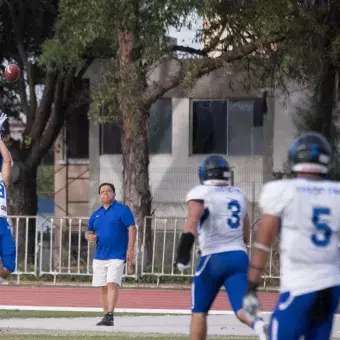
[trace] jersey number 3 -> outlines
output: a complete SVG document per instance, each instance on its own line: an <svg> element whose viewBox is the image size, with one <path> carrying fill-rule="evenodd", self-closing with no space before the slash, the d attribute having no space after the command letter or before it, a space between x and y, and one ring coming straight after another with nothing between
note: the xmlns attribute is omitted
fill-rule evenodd
<svg viewBox="0 0 340 340"><path fill-rule="evenodd" d="M330 238L332 234L332 230L327 223L319 221L321 220L323 216L329 216L330 214L330 209L328 208L314 208L313 211L313 216L312 218L313 224L317 229L319 233L322 232L322 237L318 237L317 233L312 234L311 238L313 243L317 246L320 247L324 247L328 245L330 241Z"/></svg>
<svg viewBox="0 0 340 340"><path fill-rule="evenodd" d="M227 205L227 208L231 215L227 220L227 223L229 227L234 229L239 227L240 225L240 217L241 207L239 202L235 200L231 200Z"/></svg>

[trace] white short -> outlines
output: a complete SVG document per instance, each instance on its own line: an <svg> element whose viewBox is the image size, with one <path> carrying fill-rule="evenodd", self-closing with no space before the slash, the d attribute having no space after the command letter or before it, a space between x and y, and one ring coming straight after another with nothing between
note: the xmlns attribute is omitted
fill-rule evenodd
<svg viewBox="0 0 340 340"><path fill-rule="evenodd" d="M106 260L99 260L93 259L93 273L92 286L97 287L105 286L109 283L115 283L119 286L121 286L124 270L125 264L123 260L116 259Z"/></svg>

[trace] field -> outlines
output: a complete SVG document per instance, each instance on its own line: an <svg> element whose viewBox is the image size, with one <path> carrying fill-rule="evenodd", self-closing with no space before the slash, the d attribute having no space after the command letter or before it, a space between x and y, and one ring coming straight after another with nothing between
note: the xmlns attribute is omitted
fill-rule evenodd
<svg viewBox="0 0 340 340"><path fill-rule="evenodd" d="M117 313L115 316L115 327L96 327L95 324L101 316L101 313L78 312L60 312L24 311L14 310L12 311L0 310L0 318L1 340L19 340L23 339L28 340L47 340L62 339L81 340L94 339L96 340L119 339L123 340L128 339L145 340L149 339L160 340L181 340L188 339L188 334L190 315L169 315L161 314L149 315L133 313ZM229 335L230 331L233 333L238 332L239 327L244 327L236 321L232 315L224 316L209 316L213 321L211 325L213 330L226 335L214 335L208 338L214 340L225 340L256 339L255 337L244 336L237 336L237 334ZM224 325L230 325L229 331Z"/></svg>
<svg viewBox="0 0 340 340"><path fill-rule="evenodd" d="M67 335L57 334L53 335L41 334L15 334L11 333L9 334L2 334L0 339L9 340L53 340L57 339L68 340L88 340L92 339L99 340L106 340L110 339L119 340L126 340L130 339L143 340L180 340L188 340L188 336L175 336L153 335L149 334L144 336L138 335L134 336L130 334L119 334L102 336L92 335L87 336L83 334L84 335ZM244 339L249 340L257 339L253 337L227 337L209 337L209 340L240 340Z"/></svg>
<svg viewBox="0 0 340 340"><path fill-rule="evenodd" d="M139 340L181 340L188 339L188 335L190 315L154 315L122 313L116 314L115 319L115 327L100 327L94 326L101 316L99 313L63 312L20 311L16 310L12 311L0 310L0 318L1 340L56 340L54 339L71 340L109 340L107 339L122 340L132 339ZM210 315L208 318L208 339L213 340L253 340L257 339L249 328L239 323L232 314L226 315ZM339 339L340 331L340 318L338 314L335 321L332 339ZM268 314L263 316L268 320Z"/></svg>

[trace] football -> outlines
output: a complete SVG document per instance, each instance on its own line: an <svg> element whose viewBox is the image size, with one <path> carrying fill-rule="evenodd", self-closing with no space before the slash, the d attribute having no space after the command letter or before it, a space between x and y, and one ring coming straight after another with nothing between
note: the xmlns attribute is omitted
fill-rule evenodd
<svg viewBox="0 0 340 340"><path fill-rule="evenodd" d="M10 82L16 82L20 77L20 68L15 64L9 64L5 69L4 74L6 79Z"/></svg>

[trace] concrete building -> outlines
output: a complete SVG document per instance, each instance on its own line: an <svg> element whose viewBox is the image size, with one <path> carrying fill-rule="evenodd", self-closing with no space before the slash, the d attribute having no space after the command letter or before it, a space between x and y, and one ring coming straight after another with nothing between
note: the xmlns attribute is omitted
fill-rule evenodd
<svg viewBox="0 0 340 340"><path fill-rule="evenodd" d="M267 89L268 95L264 99L264 90L245 91L241 85L240 74L223 69L219 69L206 76L202 77L190 91L181 86L170 91L152 107L149 124L150 168L150 183L153 199L153 209L156 216L185 216L185 193L198 182L197 168L205 154L214 153L226 156L233 168L234 176L234 183L246 191L249 201L256 203L262 184L271 177L273 171L283 171L288 147L295 133L292 115L303 94L302 90L295 88L290 96L280 92L274 92ZM100 126L87 120L87 115L85 111L78 120L67 125L70 133L65 130L57 142L55 183L56 201L55 211L57 216L85 216L98 205L97 189L100 182L106 181L115 183L118 201L122 199L122 169L120 135L120 128L116 125L108 125ZM98 84L105 69L106 60L95 60L83 77L89 81L92 90ZM176 62L159 65L149 77L155 81L164 78L176 69Z"/></svg>

